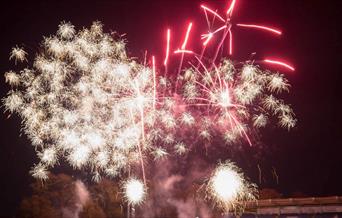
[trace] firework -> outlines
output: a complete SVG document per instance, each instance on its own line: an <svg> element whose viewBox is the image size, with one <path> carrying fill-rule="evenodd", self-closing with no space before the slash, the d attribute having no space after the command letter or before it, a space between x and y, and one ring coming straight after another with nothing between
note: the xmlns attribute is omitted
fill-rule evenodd
<svg viewBox="0 0 342 218"><path fill-rule="evenodd" d="M289 90L290 85L283 74L274 73L267 70L263 70L255 63L263 63L277 65L293 71L294 69L291 65L278 60L270 59L266 59L263 61L247 61L243 63L235 63L228 59L224 59L220 62L216 63L218 53L227 37L229 38L229 54L233 55L233 40L232 27L234 25L231 20L236 1L234 0L230 2L225 19L217 12L204 5L200 6L204 10L209 30L207 34L202 34L203 46L202 53L198 55L184 46L189 39L190 24L185 37L185 41L181 49L178 49L173 53L181 55L180 67L183 63L183 58L185 53L194 58L189 62L191 67L183 70L184 74L178 74L176 85L176 91L182 94L185 109L201 116L196 116L195 119L199 117L206 117L198 135L202 135L206 138L210 138L210 132L222 132L223 137L227 144L235 144L239 142L242 137L246 143L253 145L249 132L265 127L272 120L277 120L279 126L289 129L295 126L296 122L293 111L289 105L285 105L284 101L275 97L279 93ZM212 58L205 57L206 46L215 35L220 34L222 31L222 38ZM250 28L267 31L279 35L283 34L280 30L261 25L249 24L236 24L236 26L244 28ZM221 26L211 32L211 28L215 26L215 18L211 23L208 17L208 13L217 18ZM195 122L201 122L201 120L195 120ZM273 102L269 102L272 98Z"/></svg>
<svg viewBox="0 0 342 218"><path fill-rule="evenodd" d="M209 122L209 126L204 123L200 126L211 128L205 130L207 132L213 129L222 133L224 138L228 144L234 144L238 142L240 138L244 138L246 142L252 145L252 141L248 133L251 128L255 130L266 126L270 118L278 119L279 126L287 128L293 127L296 122L291 107L282 103L284 101L273 96L284 91L288 91L289 85L283 74L275 74L268 71L263 71L257 66L247 62L242 67L238 68L229 60L225 60L217 67L215 66L213 70L209 70L201 63L202 69L194 67L187 70L181 81L183 82L183 100L186 104L187 109L208 118L203 122ZM270 99L273 100L271 104Z"/></svg>
<svg viewBox="0 0 342 218"><path fill-rule="evenodd" d="M234 164L230 162L225 162L227 163L220 164L214 171L210 178L206 188L207 196L210 199L214 201L216 205L217 205L226 212L231 211L237 212L244 209L244 204L248 201L252 201L256 199L256 190L255 185L250 183L244 179L244 176L239 169Z"/></svg>
<svg viewBox="0 0 342 218"><path fill-rule="evenodd" d="M167 68L168 60L170 52L170 44L171 32L169 28L167 31L167 38L166 53L164 63L165 69L166 74L167 72Z"/></svg>
<svg viewBox="0 0 342 218"><path fill-rule="evenodd" d="M182 51L186 51L186 47L188 42L190 33L193 25L192 22L190 22L187 29L186 34L185 34L183 43L181 47L181 49ZM175 87L175 90L177 90L178 86L178 78L181 72L183 64L184 56L185 53L188 53L186 52L182 52L181 56L181 58L178 70L177 79Z"/></svg>
<svg viewBox="0 0 342 218"><path fill-rule="evenodd" d="M26 58L27 54L22 47L16 46L17 47L13 47L12 50L11 54L9 59L12 60L10 59L15 59L15 63L19 62L23 62L27 60Z"/></svg>
<svg viewBox="0 0 342 218"><path fill-rule="evenodd" d="M103 175L111 177L121 176L125 173L142 176L141 180L132 178L123 182L124 195L128 203L134 205L142 203L146 197L145 159L152 157L156 161L173 155L186 156L197 141L208 143L218 135L229 146L241 143L253 144L253 134L276 121L281 128L292 129L297 122L292 109L277 95L289 91L290 85L283 74L262 69L258 64L268 64L292 71L296 70L292 65L276 58L267 58L262 61L254 60L235 62L227 58L218 59L218 55L227 39L229 44L229 55L233 55L233 26L266 31L280 36L282 32L276 28L253 24L234 24L231 20L237 1L232 0L224 16L206 6L202 5L208 25L208 32L201 35L203 47L200 56L189 47L193 23L189 22L180 48L171 50L171 30L167 28L165 56L162 62L166 71L163 77L158 70L158 58L151 56L151 66L146 66L146 58L143 65L126 56L125 43L122 39L103 32L101 23L95 21L91 27L78 31L71 23L61 22L56 34L45 38L39 52L36 56L32 65L18 72L10 71L5 73L6 82L12 87L3 101L7 111L18 114L23 120L23 130L35 147L40 162L32 168L31 173L34 177L44 180L48 178L49 169L66 160L73 168L91 171L94 181L99 181ZM247 182L238 168L229 161L218 166L212 175L206 188L208 198L227 211L243 209L244 202L255 198L255 186ZM27 62L27 54L22 47L15 46L9 56L16 62ZM179 67L171 75L168 66L169 59L180 55ZM222 36L213 54L206 54L206 48L213 38ZM185 55L189 56L187 63L183 62ZM210 22L209 16L217 17ZM216 19L220 24L216 25Z"/></svg>
<svg viewBox="0 0 342 218"><path fill-rule="evenodd" d="M237 26L242 27L248 28L252 28L259 29L271 32L278 35L282 35L282 32L279 30L272 28L264 26L257 25L253 24L237 24Z"/></svg>
<svg viewBox="0 0 342 218"><path fill-rule="evenodd" d="M292 71L295 71L295 68L289 64L285 63L282 61L277 60L265 59L264 62L275 65L278 65L286 68Z"/></svg>
<svg viewBox="0 0 342 218"><path fill-rule="evenodd" d="M32 173L35 177L46 179L46 169L54 166L60 158L64 158L75 168L81 169L89 168L96 175L109 169L115 169L119 171L131 161L129 157L135 152L142 156L142 152L140 148L144 134L144 120L153 119L156 92L154 78L155 70L141 65L127 58L125 51L125 46L123 40L113 40L112 36L102 32L102 25L96 21L90 28L77 32L70 23L61 23L56 35L44 39L43 43L42 52L37 55L31 69L27 68L18 73L11 71L5 74L6 80L13 88L4 100L5 107L11 112L16 112L23 118L23 130L31 140L37 151L41 162L33 168ZM26 53L22 49L17 47L12 50L11 58L16 58L16 61L24 61Z"/></svg>
<svg viewBox="0 0 342 218"><path fill-rule="evenodd" d="M124 194L125 197L129 204L135 205L138 204L142 203L145 197L146 193L146 189L144 185L140 180L134 179L130 179L126 181L123 186Z"/></svg>

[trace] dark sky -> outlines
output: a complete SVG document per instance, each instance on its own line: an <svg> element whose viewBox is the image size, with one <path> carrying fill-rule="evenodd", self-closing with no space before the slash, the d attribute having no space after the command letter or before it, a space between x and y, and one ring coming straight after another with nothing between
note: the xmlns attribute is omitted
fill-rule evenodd
<svg viewBox="0 0 342 218"><path fill-rule="evenodd" d="M235 22L245 22L262 23L280 27L284 33L280 38L274 38L267 34L254 31L238 30L234 31L236 53L234 57L237 60L247 60L252 52L257 52L257 57L262 58L271 55L285 57L296 66L296 72L286 74L292 85L291 93L285 96L287 102L291 103L298 118L298 126L290 132L280 130L268 131L263 138L273 149L268 161L264 163L265 170L275 167L280 178L280 183L274 187L286 194L297 191L301 191L311 196L342 195L341 156L342 149L341 136L341 96L339 87L342 62L341 26L338 22L342 1L294 0L239 0L235 13ZM175 43L180 40L187 22L191 20L194 24L194 31L198 37L205 29L204 16L199 7L200 3L205 3L221 10L226 8L227 0L183 0L142 0L138 1L128 0L96 1L12 1L8 2L0 1L0 19L1 35L0 46L1 98L4 97L9 88L4 82L3 73L14 68L14 63L8 60L11 47L17 44L26 47L32 58L43 36L54 34L61 20L70 21L78 28L90 25L93 20L103 21L106 31L112 30L122 33L127 33L128 47L130 55L142 58L145 48L162 60L164 30L169 26L173 30ZM29 194L29 184L32 180L28 172L35 160L34 149L24 136L20 136L20 120L14 116L7 120L8 114L0 113L1 134L0 171L1 190L0 195L1 203L0 216L12 214L23 196ZM201 41L193 39L191 45L195 47Z"/></svg>

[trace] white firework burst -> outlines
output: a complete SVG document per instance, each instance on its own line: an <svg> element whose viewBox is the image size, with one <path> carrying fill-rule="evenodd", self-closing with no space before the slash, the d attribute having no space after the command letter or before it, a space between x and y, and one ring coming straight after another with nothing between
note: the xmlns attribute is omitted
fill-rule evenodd
<svg viewBox="0 0 342 218"><path fill-rule="evenodd" d="M135 205L142 203L144 199L146 196L146 188L144 184L139 180L134 178L131 178L124 182L123 187L124 196L125 198L130 204Z"/></svg>
<svg viewBox="0 0 342 218"><path fill-rule="evenodd" d="M232 162L226 162L221 164L215 169L210 178L206 187L207 198L213 201L219 207L226 212L238 212L244 209L245 205L248 201L252 201L256 199L256 186L245 179L240 169L236 167Z"/></svg>
<svg viewBox="0 0 342 218"><path fill-rule="evenodd" d="M13 47L10 55L10 60L14 59L15 61L15 63L20 62L22 62L27 61L26 57L27 53L22 47L16 46L17 47Z"/></svg>
<svg viewBox="0 0 342 218"><path fill-rule="evenodd" d="M262 71L259 67L248 62L240 68L236 67L230 60L223 60L220 66L207 69L202 63L204 73L198 68L191 68L185 71L183 83L183 100L186 104L187 110L195 112L202 117L206 117L215 129L223 132L223 138L227 144L233 144L242 141L241 138L252 146L252 140L249 136L247 127L260 128L264 127L269 124L268 117L273 117L278 118L280 126L289 129L295 126L295 121L292 110L289 106L284 104L282 100L275 97L276 94L282 91L288 91L289 85L284 76L278 73L274 74L269 71ZM200 123L198 135L205 139L210 139L209 129L205 123Z"/></svg>
<svg viewBox="0 0 342 218"><path fill-rule="evenodd" d="M152 70L126 57L124 42L114 39L108 34L102 32L102 23L96 22L89 28L77 32L72 24L64 22L60 24L56 35L44 39L40 53L36 57L32 67L24 69L20 74L10 71L5 74L6 80L13 88L3 100L4 105L8 111L18 113L23 119L23 129L36 148L41 161L31 172L35 177L45 179L47 175L46 171L57 163L59 158L66 158L72 167L85 169L87 167L93 171L95 175L102 174L117 175L121 169L128 166L131 160L128 156L132 153L143 155L144 149L137 149L143 142L145 134L146 119L153 124L157 115L153 108L153 87L154 87ZM26 60L26 53L21 47L14 47L10 59L15 58L17 62ZM168 116L165 121L167 126L172 128L176 125L172 117ZM96 179L101 177L96 175Z"/></svg>

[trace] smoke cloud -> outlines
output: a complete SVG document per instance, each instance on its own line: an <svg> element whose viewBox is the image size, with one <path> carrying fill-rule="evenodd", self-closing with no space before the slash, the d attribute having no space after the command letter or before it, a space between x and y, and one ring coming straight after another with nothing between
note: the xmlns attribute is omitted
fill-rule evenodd
<svg viewBox="0 0 342 218"><path fill-rule="evenodd" d="M153 171L154 174L151 181L153 190L149 190L149 197L142 207L143 218L160 217L170 217L187 218L191 217L208 218L214 217L210 209L203 199L199 199L196 195L196 191L191 191L194 187L199 185L210 173L211 169L207 163L200 159L193 158L191 162L194 163L190 167L183 171L183 174L176 174L173 172L182 172L179 168L179 162L177 163L171 159L166 159L159 161L158 166Z"/></svg>
<svg viewBox="0 0 342 218"><path fill-rule="evenodd" d="M70 206L62 209L63 218L77 218L79 217L79 213L83 210L84 205L86 204L90 197L90 195L86 187L82 181L78 180L77 179L74 186L75 190L73 202Z"/></svg>

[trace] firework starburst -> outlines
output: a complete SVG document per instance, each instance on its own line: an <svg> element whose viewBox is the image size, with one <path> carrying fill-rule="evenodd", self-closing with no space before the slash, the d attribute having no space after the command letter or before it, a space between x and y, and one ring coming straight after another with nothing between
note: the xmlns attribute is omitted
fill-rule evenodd
<svg viewBox="0 0 342 218"><path fill-rule="evenodd" d="M245 180L244 176L239 168L237 168L234 164L230 162L225 162L227 163L220 164L214 171L206 187L207 197L211 200L218 206L222 209L227 212L231 211L236 212L243 210L244 206L248 201L252 201L256 199L256 186L253 184Z"/></svg>

